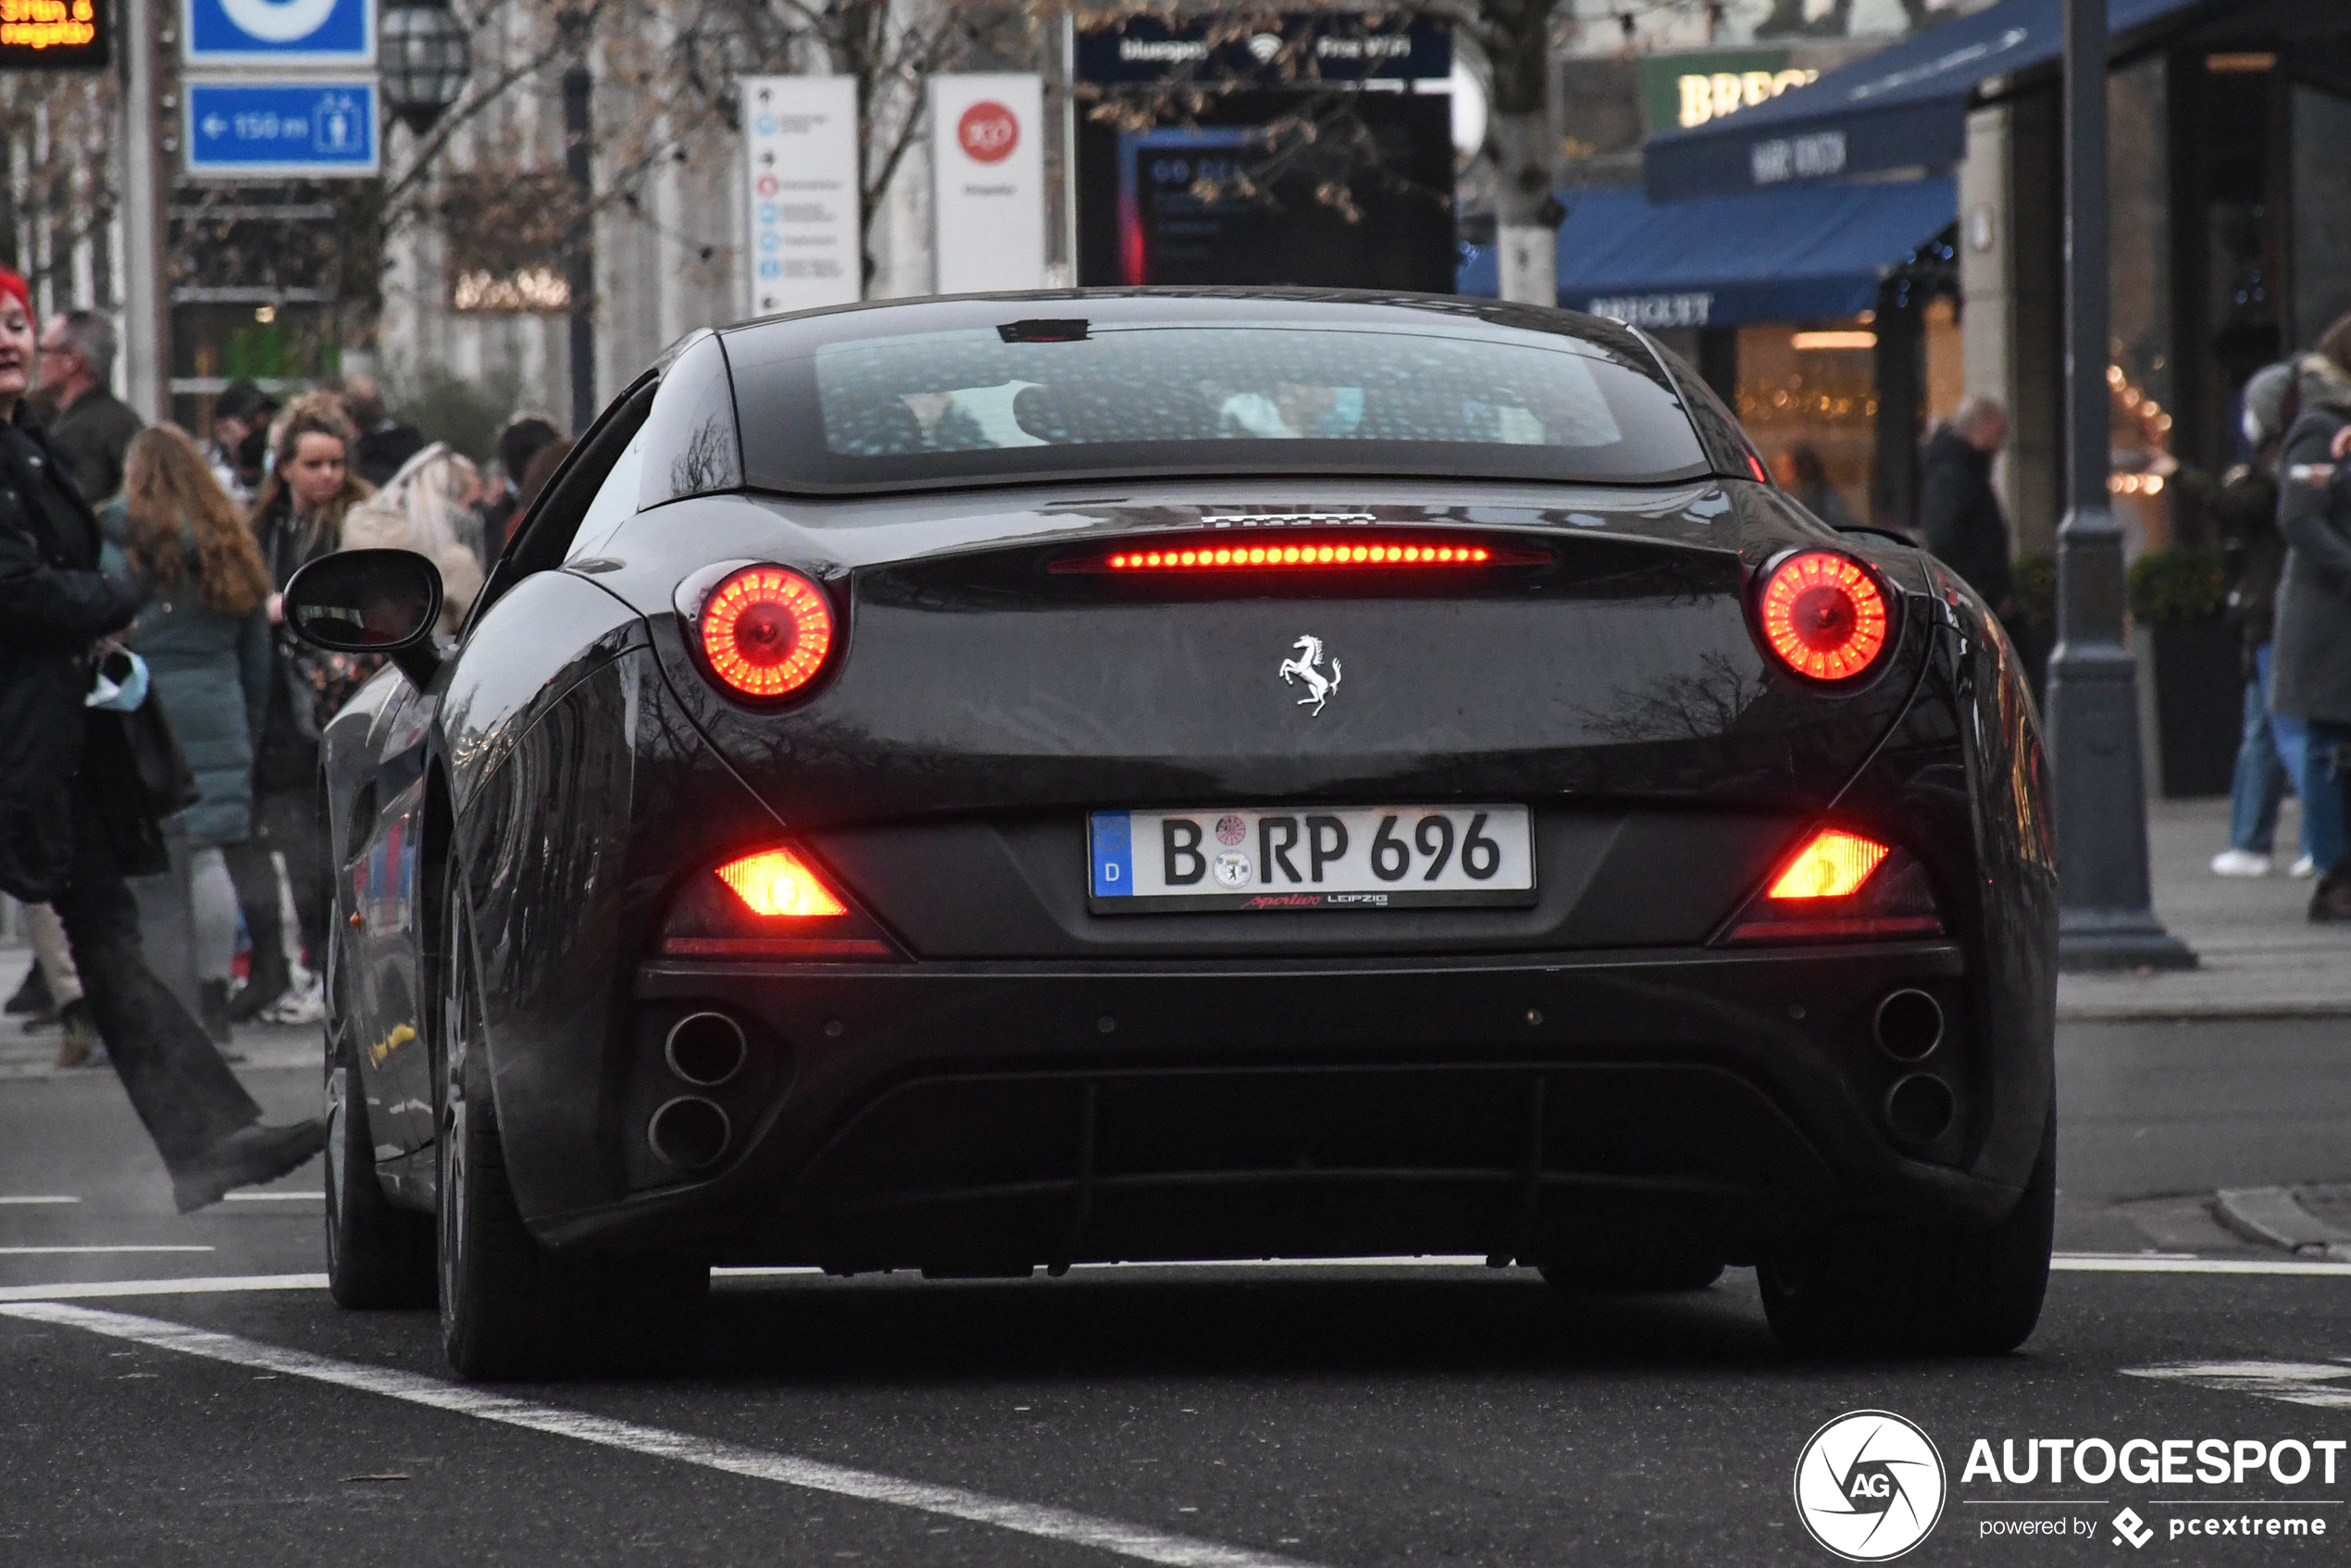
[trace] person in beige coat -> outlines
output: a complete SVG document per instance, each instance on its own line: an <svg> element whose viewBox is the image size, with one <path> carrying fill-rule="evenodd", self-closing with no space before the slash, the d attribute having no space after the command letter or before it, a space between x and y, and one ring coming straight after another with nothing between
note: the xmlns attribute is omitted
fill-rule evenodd
<svg viewBox="0 0 2351 1568"><path fill-rule="evenodd" d="M432 560L441 571L444 597L440 633L454 634L485 582L480 552L481 522L475 507L482 490L476 465L444 443L435 442L412 456L372 498L354 508L343 520L344 549L393 548L412 551Z"/></svg>

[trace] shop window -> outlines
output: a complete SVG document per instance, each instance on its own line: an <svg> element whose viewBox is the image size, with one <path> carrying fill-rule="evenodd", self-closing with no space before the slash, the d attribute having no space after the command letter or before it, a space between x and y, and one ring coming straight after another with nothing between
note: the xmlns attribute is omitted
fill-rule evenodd
<svg viewBox="0 0 2351 1568"><path fill-rule="evenodd" d="M1870 496L1878 402L1875 374L1875 323L1872 315L1794 328L1781 324L1739 329L1737 413L1784 485L1802 496L1810 487L1804 480L1814 464L1846 515L1826 520L1865 522L1872 516Z"/></svg>

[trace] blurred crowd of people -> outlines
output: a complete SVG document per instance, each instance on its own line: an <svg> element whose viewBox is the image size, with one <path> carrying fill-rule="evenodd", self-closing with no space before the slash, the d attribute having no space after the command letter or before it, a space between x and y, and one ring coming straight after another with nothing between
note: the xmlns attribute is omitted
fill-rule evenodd
<svg viewBox="0 0 2351 1568"><path fill-rule="evenodd" d="M36 963L6 1010L60 1031L59 1066L112 1063L163 1157L183 1211L294 1168L324 1141L318 1122L268 1128L228 1066L239 1022L310 1023L321 1017L330 865L316 782L320 726L377 664L307 649L282 626L281 596L296 570L341 548L404 548L426 555L441 568L449 633L462 622L518 520L569 446L551 417L522 412L504 425L489 468L391 417L377 385L364 376L285 397L243 380L216 397L205 441L170 424L148 427L109 390L118 342L111 321L91 311L66 312L36 334L31 292L20 276L0 269L0 890L22 902ZM174 839L182 840L197 1006L193 1015L146 964L130 878L166 872Z"/></svg>
<svg viewBox="0 0 2351 1568"><path fill-rule="evenodd" d="M2301 801L2299 853L2287 862L2291 876L2316 880L2307 915L2314 922L2351 921L2351 316L2324 332L2312 351L2258 371L2241 392L2242 431L2250 458L2224 476L2209 508L2227 561L2227 612L2241 636L2244 684L2242 728L2232 795L2230 846L2211 862L2214 873L2230 877L2266 877L2277 866L2274 841L2283 797L2290 791ZM2010 434L2005 410L1991 398L1970 395L1925 442L1920 468L1919 542L1964 579L2004 621L2019 612L2010 534L1994 480L1994 462ZM1795 499L1833 528L1857 526L1815 450L1797 444L1780 454L1775 476Z"/></svg>
<svg viewBox="0 0 2351 1568"><path fill-rule="evenodd" d="M2230 562L2229 613L2240 629L2245 665L2244 719L2232 793L2231 844L2211 865L2217 874L2242 877L2267 876L2277 860L2274 840L2283 796L2290 788L2301 802L2300 853L2291 872L2318 878L2307 913L2312 921L2351 921L2351 864L2345 821L2351 821L2351 316L2323 333L2313 351L2257 372L2241 394L2243 430L2252 459L2229 474L2214 508Z"/></svg>

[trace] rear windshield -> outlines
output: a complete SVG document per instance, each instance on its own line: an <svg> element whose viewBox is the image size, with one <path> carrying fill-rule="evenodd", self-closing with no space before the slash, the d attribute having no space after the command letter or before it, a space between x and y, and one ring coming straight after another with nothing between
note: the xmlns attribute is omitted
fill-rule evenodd
<svg viewBox="0 0 2351 1568"><path fill-rule="evenodd" d="M783 441L763 442L759 403L737 357L745 448L754 485L787 490L879 489L1111 474L1371 473L1438 477L1639 481L1686 478L1708 470L1704 453L1673 386L1637 343L1630 354L1574 337L1399 313L1380 321L1025 318L887 336L837 337L765 368L803 384ZM805 418L811 392L818 418Z"/></svg>

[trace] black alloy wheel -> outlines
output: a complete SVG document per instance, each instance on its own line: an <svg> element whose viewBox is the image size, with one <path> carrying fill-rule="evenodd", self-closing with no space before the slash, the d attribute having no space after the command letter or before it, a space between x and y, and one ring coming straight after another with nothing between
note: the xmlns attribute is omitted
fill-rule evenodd
<svg viewBox="0 0 2351 1568"><path fill-rule="evenodd" d="M524 1225L506 1174L485 1050L479 973L458 871L446 876L439 969L442 1015L440 1034L438 1243L441 1318L445 1356L458 1375L474 1381L559 1376L595 1371L662 1371L690 1366L697 1360L708 1292L708 1266L695 1260L587 1258L556 1254L541 1246Z"/></svg>
<svg viewBox="0 0 2351 1568"><path fill-rule="evenodd" d="M1759 1283L1771 1328L1784 1348L1799 1353L1828 1356L1879 1353L1947 1355L2001 1355L2021 1345L2036 1325L2046 1293L2054 1233L2055 1133L2053 1113L2034 1170L2010 1215L1988 1231L1970 1233L1871 1232L1833 1234L1768 1254L1759 1265Z"/></svg>

